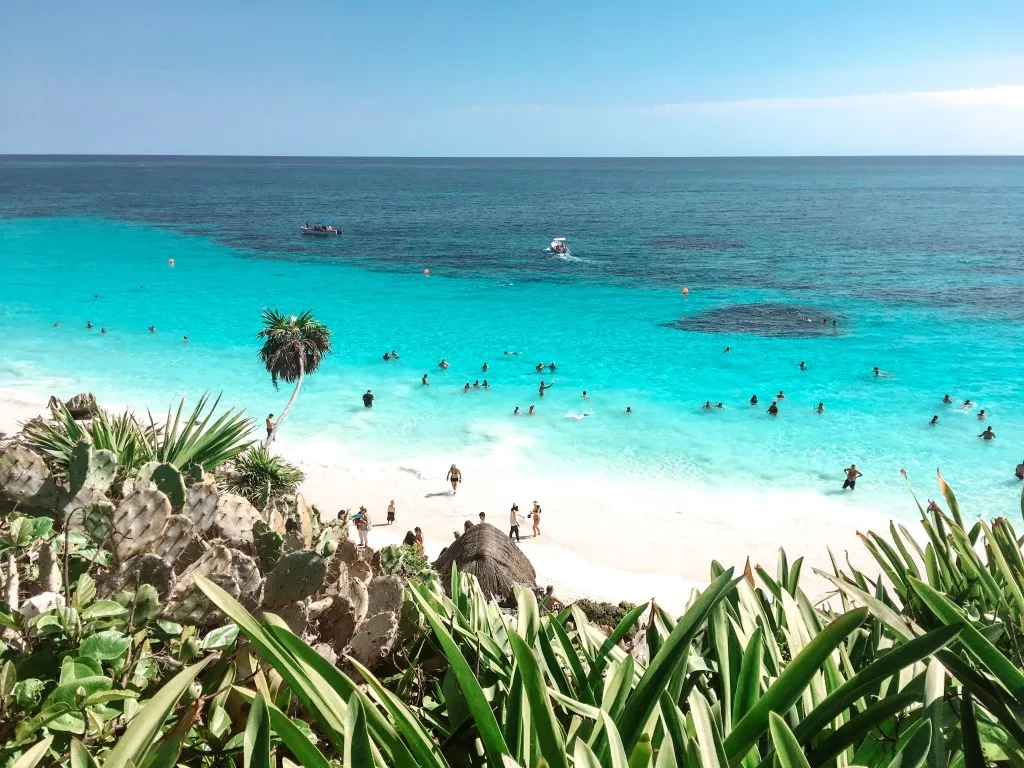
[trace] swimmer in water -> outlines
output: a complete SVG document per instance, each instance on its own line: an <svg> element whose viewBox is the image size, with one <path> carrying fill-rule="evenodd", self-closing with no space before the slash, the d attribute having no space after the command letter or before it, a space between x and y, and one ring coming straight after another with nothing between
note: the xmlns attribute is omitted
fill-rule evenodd
<svg viewBox="0 0 1024 768"><path fill-rule="evenodd" d="M731 352L731 348L730 346L726 346L724 350L724 353L729 353Z"/></svg>
<svg viewBox="0 0 1024 768"><path fill-rule="evenodd" d="M101 330L101 334L105 334L107 333L107 329L104 327L102 327Z"/></svg>
<svg viewBox="0 0 1024 768"><path fill-rule="evenodd" d="M438 367L442 369L448 369L450 366L446 359L443 359L439 362Z"/></svg>
<svg viewBox="0 0 1024 768"><path fill-rule="evenodd" d="M704 410L711 410L712 406L709 400L707 401L706 401L702 408Z"/></svg>
<svg viewBox="0 0 1024 768"><path fill-rule="evenodd" d="M978 420L982 420L982 421L986 419L986 414L985 409L981 409L977 415Z"/></svg>
<svg viewBox="0 0 1024 768"><path fill-rule="evenodd" d="M837 321L834 319L833 318L832 325L834 327L838 326L837 325Z"/></svg>
<svg viewBox="0 0 1024 768"><path fill-rule="evenodd" d="M778 415L779 410L778 409L777 402L773 401L767 410L767 414L774 416Z"/></svg>
<svg viewBox="0 0 1024 768"><path fill-rule="evenodd" d="M961 407L965 410L972 408L975 404L974 402L969 399L966 399Z"/></svg>
<svg viewBox="0 0 1024 768"><path fill-rule="evenodd" d="M58 322L54 322L53 327L60 327L60 323Z"/></svg>
<svg viewBox="0 0 1024 768"><path fill-rule="evenodd" d="M552 372L556 371L556 366L555 362L551 362L548 367L548 369Z"/></svg>
<svg viewBox="0 0 1024 768"><path fill-rule="evenodd" d="M542 362L538 362L536 366L535 365L535 369L537 373L541 373L545 368L546 367Z"/></svg>
<svg viewBox="0 0 1024 768"><path fill-rule="evenodd" d="M543 379L540 384L538 393L540 397L544 396L546 390L554 386L554 381L550 384L545 384Z"/></svg>
<svg viewBox="0 0 1024 768"><path fill-rule="evenodd" d="M939 423L939 419L938 415L934 415L929 423L930 426L934 426L938 424Z"/></svg>
<svg viewBox="0 0 1024 768"><path fill-rule="evenodd" d="M720 409L724 409L724 405L722 402L718 402L717 404L716 402L715 408Z"/></svg>
<svg viewBox="0 0 1024 768"><path fill-rule="evenodd" d="M823 402L819 402L816 408L816 412L820 414L824 412L825 408L824 407Z"/></svg>
<svg viewBox="0 0 1024 768"><path fill-rule="evenodd" d="M756 406L758 403L758 398L756 394L753 394L750 399L749 402L751 406Z"/></svg>
<svg viewBox="0 0 1024 768"><path fill-rule="evenodd" d="M186 335L184 336L183 337L183 343L185 344L189 344L189 339L187 335Z"/></svg>
<svg viewBox="0 0 1024 768"><path fill-rule="evenodd" d="M469 382L466 382L464 386L463 392L465 393L470 392L471 388Z"/></svg>
<svg viewBox="0 0 1024 768"><path fill-rule="evenodd" d="M517 416L520 415L520 410L519 406L516 406L512 414Z"/></svg>
<svg viewBox="0 0 1024 768"><path fill-rule="evenodd" d="M872 370L875 377L886 378L890 378L890 374L888 372L880 370L876 365Z"/></svg>
<svg viewBox="0 0 1024 768"><path fill-rule="evenodd" d="M827 319L825 318L822 319L822 324L823 326L827 325Z"/></svg>
<svg viewBox="0 0 1024 768"><path fill-rule="evenodd" d="M489 389L489 384L487 380L485 379L482 384L482 388L486 390L487 389Z"/></svg>
<svg viewBox="0 0 1024 768"><path fill-rule="evenodd" d="M428 379L428 374L425 373L422 377L421 382L422 386L429 386Z"/></svg>
<svg viewBox="0 0 1024 768"><path fill-rule="evenodd" d="M588 394L587 391L584 390L582 393L582 399L587 400L589 400L590 399Z"/></svg>
<svg viewBox="0 0 1024 768"><path fill-rule="evenodd" d="M489 367L487 363L485 362L482 367L482 372L486 373L487 372L489 371Z"/></svg>
<svg viewBox="0 0 1024 768"><path fill-rule="evenodd" d="M88 329L92 329L93 327L93 323L92 325L91 321L87 321L86 328Z"/></svg>
<svg viewBox="0 0 1024 768"><path fill-rule="evenodd" d="M785 399L784 391L780 390L775 399L778 400Z"/></svg>
<svg viewBox="0 0 1024 768"><path fill-rule="evenodd" d="M529 408L527 416L528 415L535 415L535 407L536 406L532 405Z"/></svg>
<svg viewBox="0 0 1024 768"><path fill-rule="evenodd" d="M391 353L391 358L394 359L399 359L399 357L398 353L394 350L392 350Z"/></svg>
<svg viewBox="0 0 1024 768"><path fill-rule="evenodd" d="M387 352L385 352L383 356L383 361L387 361L391 360L391 355Z"/></svg>
<svg viewBox="0 0 1024 768"><path fill-rule="evenodd" d="M367 390L365 394L361 397L365 408L372 408L374 399L374 395L373 395L371 390Z"/></svg>
<svg viewBox="0 0 1024 768"><path fill-rule="evenodd" d="M151 333L155 333L156 331L156 329L154 325L152 325L148 327L148 331Z"/></svg>
<svg viewBox="0 0 1024 768"><path fill-rule="evenodd" d="M984 432L979 435L982 439L987 440L993 440L996 436L991 426L988 426Z"/></svg>
<svg viewBox="0 0 1024 768"><path fill-rule="evenodd" d="M942 399L943 404L950 404L954 403L951 397L947 392Z"/></svg>
<svg viewBox="0 0 1024 768"><path fill-rule="evenodd" d="M806 371L807 369L806 363L802 360L799 365L800 370L802 371Z"/></svg>
<svg viewBox="0 0 1024 768"><path fill-rule="evenodd" d="M627 406L625 410L625 413L628 415L632 414L632 412L631 407Z"/></svg>
<svg viewBox="0 0 1024 768"><path fill-rule="evenodd" d="M473 384L473 388L477 390L480 386L480 384L479 380L475 380Z"/></svg>

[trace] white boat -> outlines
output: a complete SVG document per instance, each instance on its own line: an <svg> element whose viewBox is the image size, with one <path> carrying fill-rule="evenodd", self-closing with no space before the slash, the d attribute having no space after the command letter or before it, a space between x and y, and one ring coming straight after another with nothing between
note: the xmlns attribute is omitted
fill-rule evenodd
<svg viewBox="0 0 1024 768"><path fill-rule="evenodd" d="M321 221L317 224L312 226L308 224L301 226L300 229L303 235L318 236L323 237L340 235L343 230L335 229L326 222Z"/></svg>
<svg viewBox="0 0 1024 768"><path fill-rule="evenodd" d="M567 254L569 250L567 244L566 237L555 237L549 246L551 251L557 254Z"/></svg>

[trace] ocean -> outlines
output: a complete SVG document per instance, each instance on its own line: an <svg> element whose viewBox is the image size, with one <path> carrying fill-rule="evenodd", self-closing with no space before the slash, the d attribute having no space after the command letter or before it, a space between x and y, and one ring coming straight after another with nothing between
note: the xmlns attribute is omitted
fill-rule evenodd
<svg viewBox="0 0 1024 768"><path fill-rule="evenodd" d="M1018 516L1021 490L1012 470L1024 457L1024 158L665 159L507 160L155 157L0 157L0 387L66 396L91 388L102 400L164 411L177 398L214 390L258 421L283 409L291 387L275 391L257 356L260 309L311 310L334 331L334 353L307 382L282 432L392 464L413 456L438 456L440 471L461 457L491 457L517 473L674 481L680 488L798 490L838 497L845 467L854 462L865 475L847 499L852 521L862 506L912 520L916 512L899 471L904 467L922 498L934 496L937 467L956 489L967 514ZM339 238L302 237L298 226L322 218L345 231ZM572 255L562 258L546 249L553 236L567 237ZM555 373L534 371L538 361L558 363ZM765 410L781 389L778 417ZM372 410L361 405L367 388L376 396ZM540 380L556 385L539 399ZM534 404L536 416L512 416ZM990 424L996 440L977 437Z"/></svg>

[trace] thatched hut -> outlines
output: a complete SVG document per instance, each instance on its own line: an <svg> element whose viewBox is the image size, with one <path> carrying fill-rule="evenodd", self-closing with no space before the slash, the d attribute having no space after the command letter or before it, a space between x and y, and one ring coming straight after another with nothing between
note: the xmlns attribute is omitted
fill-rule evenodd
<svg viewBox="0 0 1024 768"><path fill-rule="evenodd" d="M471 527L449 546L433 564L434 570L438 572L446 589L450 583L452 564L456 564L460 572L472 574L477 578L485 595L505 600L513 599L513 583L535 588L536 572L529 560L506 533L487 523L479 523Z"/></svg>

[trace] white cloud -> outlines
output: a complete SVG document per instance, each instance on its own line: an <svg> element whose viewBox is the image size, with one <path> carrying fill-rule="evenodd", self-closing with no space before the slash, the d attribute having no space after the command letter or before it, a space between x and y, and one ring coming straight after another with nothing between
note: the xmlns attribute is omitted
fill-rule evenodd
<svg viewBox="0 0 1024 768"><path fill-rule="evenodd" d="M730 114L752 112L792 112L830 110L884 109L918 105L957 109L969 109L993 107L1024 110L1024 85L1003 86L939 91L878 93L844 96L777 98L768 98L721 101L701 101L672 103L645 108L646 112L668 115L683 114Z"/></svg>

